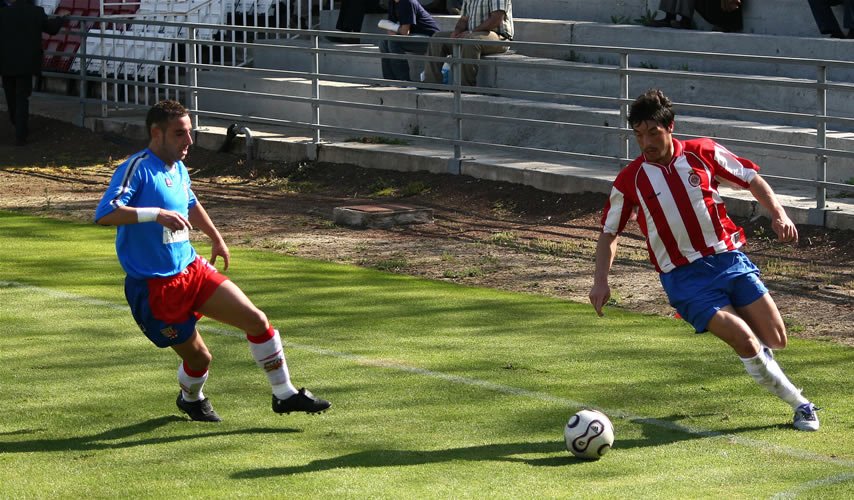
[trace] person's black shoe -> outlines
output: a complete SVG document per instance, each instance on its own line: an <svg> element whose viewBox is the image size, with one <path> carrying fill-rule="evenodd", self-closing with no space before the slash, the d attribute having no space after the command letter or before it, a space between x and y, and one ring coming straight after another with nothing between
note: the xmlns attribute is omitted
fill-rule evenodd
<svg viewBox="0 0 854 500"><path fill-rule="evenodd" d="M691 18L684 17L680 17L678 21L675 20L671 22L671 27L678 29L686 29L691 30L696 28Z"/></svg>
<svg viewBox="0 0 854 500"><path fill-rule="evenodd" d="M667 15L661 19L652 19L643 24L648 27L671 27L671 22L675 20L675 15Z"/></svg>
<svg viewBox="0 0 854 500"><path fill-rule="evenodd" d="M214 410L208 398L206 398L193 402L184 401L181 393L179 392L176 402L177 407L183 412L187 414L193 421L215 422L219 422L222 420Z"/></svg>
<svg viewBox="0 0 854 500"><path fill-rule="evenodd" d="M295 394L285 399L280 399L273 395L272 398L272 408L274 412L288 414L293 412L319 413L328 409L332 404L328 401L315 397L311 392L304 388L300 388L297 394Z"/></svg>

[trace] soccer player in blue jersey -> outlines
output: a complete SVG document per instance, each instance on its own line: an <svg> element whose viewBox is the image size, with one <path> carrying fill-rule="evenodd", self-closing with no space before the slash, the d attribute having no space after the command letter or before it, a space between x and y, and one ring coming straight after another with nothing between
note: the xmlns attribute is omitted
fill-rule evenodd
<svg viewBox="0 0 854 500"><path fill-rule="evenodd" d="M325 411L332 405L304 388L297 390L291 382L279 332L272 327L265 314L254 305L238 286L216 270L214 265L221 256L224 271L228 269L230 256L228 247L191 188L191 181L183 161L193 141L191 135L192 124L186 108L176 101L164 100L152 107L147 114L146 123L150 141L146 149L132 156L118 167L96 210L95 223L117 227L116 248L119 261L126 273L125 294L135 320L149 340L160 348L171 347L182 360L178 370L179 393L175 404L194 421L221 421L203 390L212 357L196 327L196 321L204 315L245 331L253 358L266 373L272 388L272 406L275 413L305 412L314 413ZM190 232L195 227L212 240L211 262L198 255L190 242Z"/></svg>

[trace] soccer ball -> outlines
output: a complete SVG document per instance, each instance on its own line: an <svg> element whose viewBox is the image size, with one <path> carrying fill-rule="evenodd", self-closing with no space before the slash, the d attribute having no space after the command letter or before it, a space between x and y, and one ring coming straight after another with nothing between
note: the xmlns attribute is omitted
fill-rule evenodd
<svg viewBox="0 0 854 500"><path fill-rule="evenodd" d="M567 423L564 430L565 443L568 451L577 457L587 459L599 459L609 451L614 441L614 428L608 417L602 412L595 410L581 410L572 416Z"/></svg>

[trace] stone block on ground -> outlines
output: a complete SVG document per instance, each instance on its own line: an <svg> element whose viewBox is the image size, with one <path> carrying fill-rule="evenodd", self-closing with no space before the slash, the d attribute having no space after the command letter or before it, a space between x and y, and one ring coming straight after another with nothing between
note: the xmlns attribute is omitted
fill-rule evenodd
<svg viewBox="0 0 854 500"><path fill-rule="evenodd" d="M354 227L386 228L398 225L433 222L433 213L432 209L400 204L366 204L335 207L333 211L333 219L336 224Z"/></svg>

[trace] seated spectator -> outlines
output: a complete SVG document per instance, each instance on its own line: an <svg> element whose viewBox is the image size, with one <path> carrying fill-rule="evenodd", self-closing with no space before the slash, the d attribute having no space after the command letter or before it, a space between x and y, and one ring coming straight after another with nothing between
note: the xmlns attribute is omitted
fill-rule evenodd
<svg viewBox="0 0 854 500"><path fill-rule="evenodd" d="M457 15L461 14L462 0L446 0L446 10L448 14Z"/></svg>
<svg viewBox="0 0 854 500"><path fill-rule="evenodd" d="M723 32L738 32L742 31L743 25L743 0L696 0L696 10L705 20Z"/></svg>
<svg viewBox="0 0 854 500"><path fill-rule="evenodd" d="M659 9L665 13L665 17L661 19L654 19L646 24L647 26L656 27L668 27L684 29L693 29L693 16L695 7L694 0L660 0Z"/></svg>
<svg viewBox="0 0 854 500"><path fill-rule="evenodd" d="M389 0L388 20L399 25L396 32L387 30L388 33L408 36L411 40L381 40L379 46L381 53L390 53L399 54L410 53L425 54L428 44L426 38L439 31L439 25L417 0ZM404 59L396 59L382 58L382 71L384 79L410 81L409 63ZM419 42L412 39L422 38Z"/></svg>
<svg viewBox="0 0 854 500"><path fill-rule="evenodd" d="M445 38L462 38L480 40L513 40L513 25L511 0L464 0L461 9L461 15L452 32L438 32L433 36ZM510 46L486 45L461 45L461 57L469 59L479 59L483 55L505 53ZM442 83L441 61L430 61L425 66L425 83ZM453 44L441 42L430 42L426 55L437 57L445 57L453 53ZM465 86L475 86L478 69L477 64L462 64L461 69L461 83Z"/></svg>
<svg viewBox="0 0 854 500"><path fill-rule="evenodd" d="M370 13L383 12L383 10L379 5L378 0L342 0L340 4L338 17L336 24L336 30L344 32L361 32L365 14ZM338 37L328 37L329 40L336 43L355 44L361 43L360 38Z"/></svg>
<svg viewBox="0 0 854 500"><path fill-rule="evenodd" d="M695 29L693 18L695 10L708 22L724 32L730 32L741 31L743 25L742 18L742 0L661 0L659 7L665 14L664 18L651 20L645 25L655 27L670 27L680 29Z"/></svg>
<svg viewBox="0 0 854 500"><path fill-rule="evenodd" d="M820 33L828 35L833 38L845 38L850 39L854 38L854 4L854 0L808 0L811 9ZM830 6L843 4L843 25L848 31L847 33L843 32Z"/></svg>

